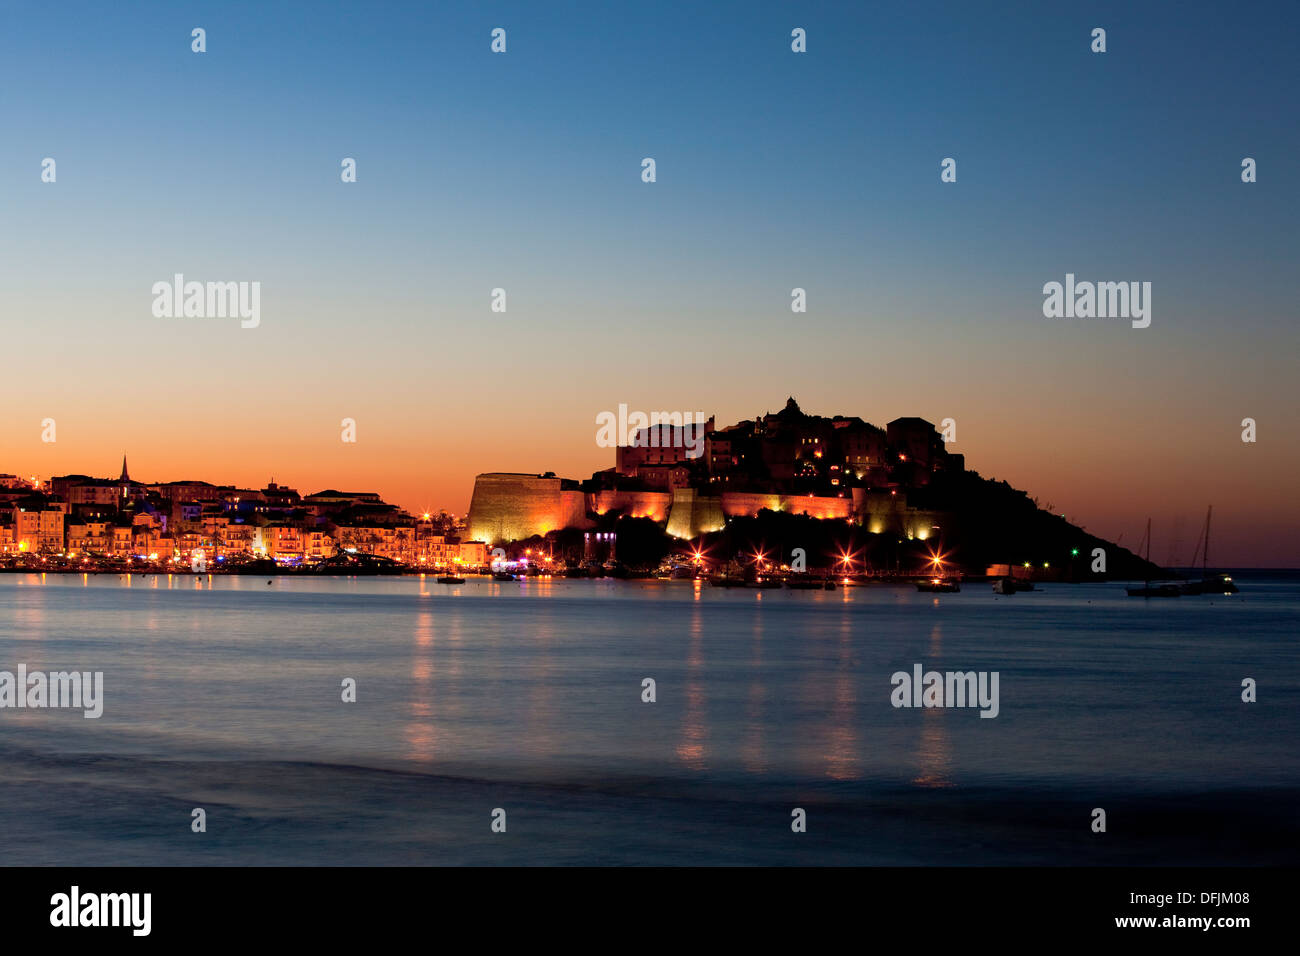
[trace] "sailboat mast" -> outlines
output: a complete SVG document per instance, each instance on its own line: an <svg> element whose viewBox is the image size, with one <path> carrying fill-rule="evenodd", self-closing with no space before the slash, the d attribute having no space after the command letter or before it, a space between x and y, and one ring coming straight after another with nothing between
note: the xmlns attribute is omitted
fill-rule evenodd
<svg viewBox="0 0 1300 956"><path fill-rule="evenodd" d="M1207 507L1207 514L1205 530L1205 537L1202 558L1203 556L1203 577L1205 577L1207 572L1208 552L1208 545L1210 530L1210 524L1212 512L1212 505Z"/></svg>

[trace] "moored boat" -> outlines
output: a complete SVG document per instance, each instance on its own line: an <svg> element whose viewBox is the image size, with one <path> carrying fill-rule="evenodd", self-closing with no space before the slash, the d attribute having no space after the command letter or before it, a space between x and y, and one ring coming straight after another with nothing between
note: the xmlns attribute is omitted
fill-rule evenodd
<svg viewBox="0 0 1300 956"><path fill-rule="evenodd" d="M796 576L792 575L786 579L786 585L792 589L815 589L819 590L824 588L827 582L822 579L806 576Z"/></svg>
<svg viewBox="0 0 1300 956"><path fill-rule="evenodd" d="M1036 590L1035 586L1032 581L1024 580L1019 580L1009 577L1005 577L993 582L992 589L995 594L1007 595L1025 591L1032 591Z"/></svg>
<svg viewBox="0 0 1300 956"><path fill-rule="evenodd" d="M1200 581L1195 580L1184 582L1181 586L1181 593L1185 595L1226 594L1238 593L1239 589L1228 574L1221 572L1212 573L1208 571L1208 546L1212 509L1209 505L1201 540L1198 547L1202 561L1202 577ZM1193 567L1195 562L1195 553L1193 559Z"/></svg>
<svg viewBox="0 0 1300 956"><path fill-rule="evenodd" d="M715 575L709 579L710 585L714 587L721 587L728 588L745 586L745 581L739 577L724 575Z"/></svg>
<svg viewBox="0 0 1300 956"><path fill-rule="evenodd" d="M1208 576L1198 581L1190 581L1182 583L1181 592L1185 595L1226 594L1239 593L1239 590L1229 575L1222 573Z"/></svg>
<svg viewBox="0 0 1300 956"><path fill-rule="evenodd" d="M956 579L936 577L916 582L917 591L931 593L952 593L960 591L960 584Z"/></svg>
<svg viewBox="0 0 1300 956"><path fill-rule="evenodd" d="M322 560L308 569L311 573L323 575L395 575L405 573L406 569L402 564L389 558L369 553L350 552L344 551Z"/></svg>
<svg viewBox="0 0 1300 956"><path fill-rule="evenodd" d="M1153 585L1149 578L1142 587L1126 587L1126 593L1130 596L1149 598L1158 598L1179 597L1182 593L1181 587L1174 583L1157 583ZM1150 567L1151 527L1151 521L1149 517L1145 535L1146 550L1144 559L1147 566Z"/></svg>
<svg viewBox="0 0 1300 956"><path fill-rule="evenodd" d="M1180 586L1172 583L1165 584L1147 584L1141 587L1129 587L1125 590L1129 596L1152 597L1179 597L1182 593Z"/></svg>

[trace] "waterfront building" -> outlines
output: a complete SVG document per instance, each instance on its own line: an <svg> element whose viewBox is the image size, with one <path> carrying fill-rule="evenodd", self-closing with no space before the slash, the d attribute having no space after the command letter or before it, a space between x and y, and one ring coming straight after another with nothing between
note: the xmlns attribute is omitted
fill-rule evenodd
<svg viewBox="0 0 1300 956"><path fill-rule="evenodd" d="M27 496L10 501L5 505L13 531L14 549L21 552L61 552L64 547L66 502L59 497L38 492L33 492Z"/></svg>

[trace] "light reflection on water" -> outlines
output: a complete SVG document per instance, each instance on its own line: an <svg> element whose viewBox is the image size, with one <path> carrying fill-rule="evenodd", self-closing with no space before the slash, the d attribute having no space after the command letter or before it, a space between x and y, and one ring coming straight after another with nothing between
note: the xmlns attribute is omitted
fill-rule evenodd
<svg viewBox="0 0 1300 956"><path fill-rule="evenodd" d="M958 788L982 782L1125 779L1187 783L1249 773L1258 781L1295 782L1296 769L1282 742L1297 735L1297 651L1291 637L1300 591L1293 582L1247 586L1248 600L1187 601L1175 608L1128 601L1119 586L1063 586L1005 601L976 588L937 597L894 588L840 588L833 592L712 589L697 582L527 580L438 586L429 579L305 579L172 575L9 575L0 575L0 668L103 670L108 688L104 718L77 723L64 713L11 711L0 714L0 739L19 729L57 751L213 754L393 766L521 779L619 774L684 775L712 780L755 778L841 782L897 782L923 788ZM986 721L973 710L892 709L890 674L919 662L936 670L999 670L1002 715ZM1237 692L1244 660L1270 680L1270 707L1242 712ZM358 704L340 702L342 678L358 679ZM657 680L657 703L640 702L644 677ZM1198 734L1185 732L1189 706L1196 714Z"/></svg>
<svg viewBox="0 0 1300 956"><path fill-rule="evenodd" d="M703 667L704 629L701 608L695 604L690 611L688 627L689 632L684 696L685 700L685 712L682 724L681 739L677 747L677 755L685 766L697 771L706 769L706 744L708 736L705 686L702 676Z"/></svg>
<svg viewBox="0 0 1300 956"><path fill-rule="evenodd" d="M342 579L0 574L0 666L104 671L105 715L96 721L68 711L0 709L0 831L35 864L658 863L1280 863L1292 855L1300 714L1300 654L1293 634L1300 598L1297 581L1246 583L1246 600L1129 601L1118 587L1053 588L1003 601L980 589L934 597L899 588L745 592L674 582L534 580L445 586L422 579ZM1000 717L981 720L976 710L892 708L890 675L919 663L925 670L999 670ZM1079 841L1078 800L1099 791L1126 804L1124 839ZM198 844L188 838L188 807L212 807L221 837ZM511 840L488 838L488 809L509 806ZM1267 707L1239 701L1245 669L1268 689ZM790 808L808 808L809 831L791 838ZM357 703L341 702L341 680L357 680ZM656 679L657 702L641 702L643 678ZM1177 820L1167 809L1200 801Z"/></svg>
<svg viewBox="0 0 1300 956"><path fill-rule="evenodd" d="M947 775L951 756L945 720L946 710L936 708L922 709L921 731L916 760L920 773L912 780L915 785L932 788L941 788L953 786ZM942 645L941 628L936 623L931 632L925 670L935 669L935 662L942 659Z"/></svg>

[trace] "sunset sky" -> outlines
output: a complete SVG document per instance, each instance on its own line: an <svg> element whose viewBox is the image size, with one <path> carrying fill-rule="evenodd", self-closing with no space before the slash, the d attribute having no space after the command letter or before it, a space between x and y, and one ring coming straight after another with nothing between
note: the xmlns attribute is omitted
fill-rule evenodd
<svg viewBox="0 0 1300 956"><path fill-rule="evenodd" d="M808 413L858 415L879 425L903 415L954 419L968 467L1023 488L1097 534L1135 548L1150 515L1156 562L1189 562L1207 503L1216 506L1212 562L1225 566L1300 566L1297 278L1300 140L1295 5L1176 3L830 5L762 2L692 5L582 3L69 5L70 12L10 11L0 38L0 311L4 320L0 473L116 475L124 451L137 478L372 491L408 508L465 512L476 472L543 471L584 478L615 458L595 442L597 413L611 409L704 411L723 425L779 409L791 394ZM1120 319L1045 319L1042 286L1069 273L1088 281L1150 281L1154 309L1147 330ZM178 272L193 280L261 282L261 326L244 330L237 319L154 318L151 287ZM490 53L490 30L507 29L507 54ZM807 289L808 313L790 312L791 288ZM807 29L808 53L790 52L792 28ZM358 183L340 182L342 158L357 159ZM1107 53L1089 51L1091 29L1107 29ZM191 53L191 28L207 29L207 53ZM942 158L956 158L958 182L940 183ZM1241 182L1242 157L1258 161L1258 183ZM641 182L641 158L656 158L657 183ZM358 443L340 441L342 418L356 419ZM494 287L507 290L508 312L489 311ZM57 160L57 183L41 183L43 158ZM1241 442L1244 417L1258 421L1258 442ZM56 420L57 442L40 441L44 418Z"/></svg>

